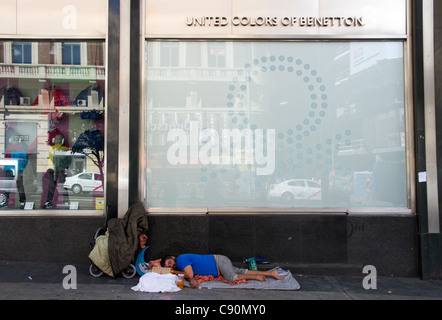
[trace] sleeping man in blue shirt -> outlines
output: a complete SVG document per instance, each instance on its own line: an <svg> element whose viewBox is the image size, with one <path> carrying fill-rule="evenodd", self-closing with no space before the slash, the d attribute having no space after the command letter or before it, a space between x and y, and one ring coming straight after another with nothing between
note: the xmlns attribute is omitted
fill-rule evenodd
<svg viewBox="0 0 442 320"><path fill-rule="evenodd" d="M266 281L266 277L272 277L277 280L281 280L276 269L271 271L255 271L234 267L231 262L230 259L222 255L214 255L184 254L177 257L171 256L165 256L161 261L161 266L183 271L185 279L188 280L192 288L198 287L198 284L194 277L195 275L206 276L212 276L215 278L222 276L229 282L233 282L239 280L251 280Z"/></svg>

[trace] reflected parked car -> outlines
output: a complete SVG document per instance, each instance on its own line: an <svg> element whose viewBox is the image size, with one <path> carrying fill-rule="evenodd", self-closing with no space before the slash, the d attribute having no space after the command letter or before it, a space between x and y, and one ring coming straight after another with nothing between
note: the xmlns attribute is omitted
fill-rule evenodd
<svg viewBox="0 0 442 320"><path fill-rule="evenodd" d="M6 203L7 198L4 192L16 192L17 188L17 182L18 174L17 176L19 165L19 160L15 159L3 159L3 157L0 161L0 204Z"/></svg>
<svg viewBox="0 0 442 320"><path fill-rule="evenodd" d="M277 199L289 202L295 200L321 200L321 187L320 183L312 180L302 179L291 179L275 184L271 184L269 188L268 195L269 199Z"/></svg>
<svg viewBox="0 0 442 320"><path fill-rule="evenodd" d="M103 184L100 173L84 172L79 174L78 174L71 177L67 177L63 187L70 190L75 194L79 194L83 192L103 192Z"/></svg>

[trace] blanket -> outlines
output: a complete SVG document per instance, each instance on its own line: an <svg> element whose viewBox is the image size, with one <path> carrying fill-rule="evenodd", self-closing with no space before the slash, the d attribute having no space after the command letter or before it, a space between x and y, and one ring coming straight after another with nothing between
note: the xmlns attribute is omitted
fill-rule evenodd
<svg viewBox="0 0 442 320"><path fill-rule="evenodd" d="M255 280L241 281L233 284L226 281L222 281L223 279L218 278L210 279L209 277L199 278L199 288L207 288L211 289L215 288L230 289L250 289L273 290L291 290L295 291L301 288L299 284L293 276L289 270L284 270L278 267L270 270L278 269L278 273L282 280L277 280L266 276L266 281L263 282ZM187 281L185 281L183 286L190 287L190 283Z"/></svg>
<svg viewBox="0 0 442 320"><path fill-rule="evenodd" d="M141 276L137 285L131 288L133 291L146 292L151 292L155 293L160 292L176 292L181 290L177 285L178 277L173 274L167 274L163 275L152 272L148 272Z"/></svg>
<svg viewBox="0 0 442 320"><path fill-rule="evenodd" d="M108 249L110 262L114 275L118 275L122 271L133 261L138 245L140 234L145 233L148 228L147 213L142 203L137 203L130 207L123 218L116 218L109 220L108 225L109 238L108 243Z"/></svg>

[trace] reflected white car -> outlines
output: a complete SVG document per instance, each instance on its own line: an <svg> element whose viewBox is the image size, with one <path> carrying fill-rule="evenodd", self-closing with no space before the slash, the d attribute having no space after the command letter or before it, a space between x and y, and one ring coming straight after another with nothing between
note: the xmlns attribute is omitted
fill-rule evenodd
<svg viewBox="0 0 442 320"><path fill-rule="evenodd" d="M280 183L270 185L268 193L268 197L271 199L277 199L289 202L295 200L321 200L321 187L320 183L312 180L300 179L290 179L292 180L287 180Z"/></svg>
<svg viewBox="0 0 442 320"><path fill-rule="evenodd" d="M63 187L70 190L75 194L79 194L83 192L103 192L103 184L100 173L84 172L79 174L78 174L71 177L67 177Z"/></svg>
<svg viewBox="0 0 442 320"><path fill-rule="evenodd" d="M17 192L17 182L18 174L19 160L15 159L5 159L1 158L0 161L0 204L6 203L7 198L3 192Z"/></svg>

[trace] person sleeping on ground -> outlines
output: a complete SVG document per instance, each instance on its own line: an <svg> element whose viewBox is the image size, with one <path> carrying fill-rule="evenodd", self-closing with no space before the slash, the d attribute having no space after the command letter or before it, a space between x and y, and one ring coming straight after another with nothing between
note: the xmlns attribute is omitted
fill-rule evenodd
<svg viewBox="0 0 442 320"><path fill-rule="evenodd" d="M212 276L215 278L222 276L226 281L233 282L241 280L251 280L266 281L266 277L271 277L277 280L282 280L278 274L278 270L264 271L257 271L234 267L230 259L226 256L215 254L206 255L194 254L183 254L176 257L171 255L167 255L161 259L161 266L175 270L180 270L184 272L184 278L189 281L191 288L198 288L198 283L195 278L196 275L203 276Z"/></svg>

